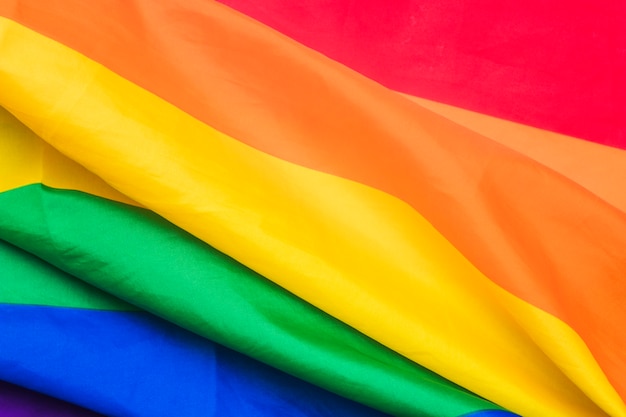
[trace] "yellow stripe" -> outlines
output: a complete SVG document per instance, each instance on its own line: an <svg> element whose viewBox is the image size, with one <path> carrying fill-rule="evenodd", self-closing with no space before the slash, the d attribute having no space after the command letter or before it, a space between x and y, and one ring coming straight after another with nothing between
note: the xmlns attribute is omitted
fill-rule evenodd
<svg viewBox="0 0 626 417"><path fill-rule="evenodd" d="M580 389L609 415L614 416L624 416L626 412L624 403L607 379L584 342L575 331L559 319L499 288L501 298L505 301L507 309L542 350L570 380L575 382Z"/></svg>
<svg viewBox="0 0 626 417"><path fill-rule="evenodd" d="M571 345L562 348L591 369L598 369L577 335L561 322L504 292L481 274L407 204L380 191L347 180L311 170L271 157L220 133L75 52L4 18L0 20L0 102L42 138L104 179L114 187L298 295L413 360L506 407L527 416L598 416L603 414L536 345L539 339L550 345L552 336L534 330L536 316L545 327L554 327ZM623 405L600 372L582 375L594 379L592 397L615 416L625 415Z"/></svg>
<svg viewBox="0 0 626 417"><path fill-rule="evenodd" d="M40 138L20 122L4 108L0 107L0 192L33 183L44 183L55 188L81 190L95 195L133 205L138 204L111 187L101 179L78 164L64 156Z"/></svg>
<svg viewBox="0 0 626 417"><path fill-rule="evenodd" d="M44 143L33 133L20 123L9 113L0 106L0 191L8 190L23 185L39 182L42 176L42 163Z"/></svg>

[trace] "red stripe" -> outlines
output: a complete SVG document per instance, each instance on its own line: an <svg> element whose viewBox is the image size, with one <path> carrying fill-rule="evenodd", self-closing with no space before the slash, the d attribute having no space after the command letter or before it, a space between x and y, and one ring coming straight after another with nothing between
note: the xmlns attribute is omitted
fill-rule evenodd
<svg viewBox="0 0 626 417"><path fill-rule="evenodd" d="M393 89L526 124L626 149L626 28L626 1L579 1L575 2L532 0L520 2L504 2L497 0L462 2L455 0L400 0L390 3L386 0L364 0L357 2L346 0L219 0L224 3L345 64Z"/></svg>

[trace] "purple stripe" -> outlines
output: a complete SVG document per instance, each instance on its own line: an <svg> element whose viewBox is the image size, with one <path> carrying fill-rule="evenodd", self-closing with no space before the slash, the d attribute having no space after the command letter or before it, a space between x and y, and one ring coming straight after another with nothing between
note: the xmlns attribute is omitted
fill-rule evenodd
<svg viewBox="0 0 626 417"><path fill-rule="evenodd" d="M15 385L0 381L0 417L40 417L44 416L49 417L102 417L104 416L91 411L74 405Z"/></svg>

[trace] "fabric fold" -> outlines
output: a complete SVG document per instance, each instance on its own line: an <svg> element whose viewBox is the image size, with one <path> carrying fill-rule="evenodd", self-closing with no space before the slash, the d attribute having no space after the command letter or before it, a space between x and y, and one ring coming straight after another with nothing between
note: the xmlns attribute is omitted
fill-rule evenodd
<svg viewBox="0 0 626 417"><path fill-rule="evenodd" d="M395 415L457 416L470 411L498 407L412 363L295 297L148 211L73 191L54 190L35 184L0 194L1 207L0 237L40 257L87 282L199 334L335 392ZM75 213L71 220L63 218L67 212Z"/></svg>
<svg viewBox="0 0 626 417"><path fill-rule="evenodd" d="M302 417L326 417L340 415L381 417L385 414L328 392L182 329L143 311L139 311L111 296L0 240L0 335L0 379L62 399L112 417L149 417L178 415L188 417L229 416L253 415L258 416L274 416L278 413ZM0 383L0 413L10 410L39 410L41 416L65 409L72 411L71 407L56 406L54 401L38 401L32 396L22 396L19 390L11 390L10 399Z"/></svg>
<svg viewBox="0 0 626 417"><path fill-rule="evenodd" d="M139 0L130 6L114 2L107 19L95 19L100 6L67 1L77 6L70 15L63 8L44 10L25 0L18 14L9 1L0 11L1 19L0 103L48 143L98 176L117 190L319 308L410 359L499 404L525 415L577 416L626 415L624 404L626 360L619 354L625 346L621 274L625 267L626 217L612 187L597 186L597 177L577 179L530 156L430 111L246 17L215 3L192 3L180 8L168 3L152 7ZM33 223L55 211L50 190L40 189L30 204ZM4 237L21 246L33 244L32 232L13 227L14 213L6 213ZM126 286L112 274L98 276L96 285L122 285L121 298L140 296L145 286ZM183 304L174 294L161 294L165 304L149 306L156 309ZM52 260L57 254L38 248L46 259L72 266L72 256ZM130 23L124 33L102 30L117 20ZM66 237L40 232L48 243L61 244ZM134 60L121 60L128 51L140 51ZM79 229L69 228L69 236L78 236ZM76 36L85 28L92 36ZM90 43L93 36L104 43Z"/></svg>

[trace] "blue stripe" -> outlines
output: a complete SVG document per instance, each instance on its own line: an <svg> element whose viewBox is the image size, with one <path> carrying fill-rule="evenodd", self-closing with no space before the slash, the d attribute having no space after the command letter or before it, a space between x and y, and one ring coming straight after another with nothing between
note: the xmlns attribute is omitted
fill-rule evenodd
<svg viewBox="0 0 626 417"><path fill-rule="evenodd" d="M460 417L520 417L519 415L508 411L498 410L486 410L482 411L479 411L466 414Z"/></svg>
<svg viewBox="0 0 626 417"><path fill-rule="evenodd" d="M382 417L383 414L302 381L179 328L144 312L101 311L54 307L0 304L0 379L63 399L107 415L136 417L287 416L339 416Z"/></svg>

